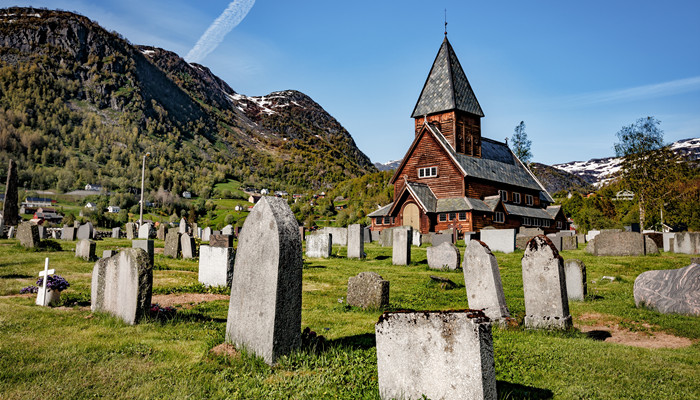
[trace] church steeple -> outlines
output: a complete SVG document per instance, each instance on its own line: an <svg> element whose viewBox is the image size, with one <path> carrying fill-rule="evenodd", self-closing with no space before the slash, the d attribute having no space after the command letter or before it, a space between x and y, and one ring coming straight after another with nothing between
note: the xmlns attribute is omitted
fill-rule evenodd
<svg viewBox="0 0 700 400"><path fill-rule="evenodd" d="M416 121L416 135L427 116L428 122L438 125L442 133L457 152L480 157L480 120L484 114L455 53L446 36L445 36L413 111L412 116Z"/></svg>

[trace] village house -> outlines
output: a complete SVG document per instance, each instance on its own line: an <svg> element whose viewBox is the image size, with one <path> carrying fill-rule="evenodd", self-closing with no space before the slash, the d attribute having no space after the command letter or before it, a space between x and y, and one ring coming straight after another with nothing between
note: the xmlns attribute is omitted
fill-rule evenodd
<svg viewBox="0 0 700 400"><path fill-rule="evenodd" d="M538 180L504 143L481 136L481 119L484 114L452 47L445 36L412 114L415 122L415 138L390 181L394 186L394 201L370 214L372 230L377 231L406 224L423 233L433 232L453 228L461 232L477 232L486 227L503 228L538 227L549 233L568 228L567 219L560 207L550 205L555 202Z"/></svg>
<svg viewBox="0 0 700 400"><path fill-rule="evenodd" d="M107 207L107 212L110 213L119 213L121 209L117 206L116 206L111 205Z"/></svg>

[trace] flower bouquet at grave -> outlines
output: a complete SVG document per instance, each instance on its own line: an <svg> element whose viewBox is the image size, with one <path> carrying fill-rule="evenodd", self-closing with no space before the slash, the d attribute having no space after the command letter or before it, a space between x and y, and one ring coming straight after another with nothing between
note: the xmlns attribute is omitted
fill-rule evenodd
<svg viewBox="0 0 700 400"><path fill-rule="evenodd" d="M67 289L70 285L68 281L62 277L58 275L48 275L47 282L46 286L48 290L60 292ZM43 284L43 277L39 277L36 283L40 288Z"/></svg>

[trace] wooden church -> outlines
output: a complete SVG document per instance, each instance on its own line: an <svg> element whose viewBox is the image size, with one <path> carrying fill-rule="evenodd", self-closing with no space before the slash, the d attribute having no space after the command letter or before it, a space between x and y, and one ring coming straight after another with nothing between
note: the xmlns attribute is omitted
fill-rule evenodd
<svg viewBox="0 0 700 400"><path fill-rule="evenodd" d="M446 36L445 36L412 114L415 121L415 138L390 181L394 186L394 201L370 214L372 230L377 231L396 226L409 225L422 233L435 232L451 228L464 232L477 232L486 227L501 228L538 227L549 233L569 228L560 206L551 206L554 201L538 180L504 143L481 136L481 119L484 114L455 53Z"/></svg>

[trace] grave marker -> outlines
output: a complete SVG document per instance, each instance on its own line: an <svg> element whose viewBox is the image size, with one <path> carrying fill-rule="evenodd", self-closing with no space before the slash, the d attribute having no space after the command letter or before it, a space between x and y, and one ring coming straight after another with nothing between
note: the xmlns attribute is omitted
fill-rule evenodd
<svg viewBox="0 0 700 400"><path fill-rule="evenodd" d="M575 259L565 260L564 265L567 295L569 300L578 301L584 301L587 292L586 273L586 269L585 265L581 260Z"/></svg>
<svg viewBox="0 0 700 400"><path fill-rule="evenodd" d="M26 248L36 248L40 243L38 230L37 226L29 222L23 222L18 226L17 233L17 238L22 246ZM13 227L11 227L10 231L10 235L8 237L12 235Z"/></svg>
<svg viewBox="0 0 700 400"><path fill-rule="evenodd" d="M500 273L496 257L491 252L487 245L481 241L471 240L467 245L464 256L463 271L469 307L473 309L482 309L487 317L502 325L510 315L505 299Z"/></svg>
<svg viewBox="0 0 700 400"><path fill-rule="evenodd" d="M45 266L44 270L39 272L39 276L43 278L42 285L37 294L37 298L35 304L42 306L48 306L57 299L57 296L54 294L47 295L49 291L47 287L48 281L48 276L55 273L55 269L48 269L49 263L49 258L45 258Z"/></svg>
<svg viewBox="0 0 700 400"><path fill-rule="evenodd" d="M452 270L459 268L460 264L460 253L458 248L450 242L444 242L437 246L434 245L426 249L428 266L433 269L441 269L446 268Z"/></svg>
<svg viewBox="0 0 700 400"><path fill-rule="evenodd" d="M412 230L411 228L393 228L393 238L392 263L394 265L409 265L411 261L411 252Z"/></svg>
<svg viewBox="0 0 700 400"><path fill-rule="evenodd" d="M317 233L308 236L306 242L306 256L309 258L329 258L332 253L332 235L327 233Z"/></svg>
<svg viewBox="0 0 700 400"><path fill-rule="evenodd" d="M235 252L233 248L217 247L202 245L200 248L198 281L207 286L222 286L231 287L234 267L235 256Z"/></svg>
<svg viewBox="0 0 700 400"><path fill-rule="evenodd" d="M166 236L164 247L164 251L163 255L167 257L178 258L180 254L180 235L179 231L173 229L168 232Z"/></svg>
<svg viewBox="0 0 700 400"><path fill-rule="evenodd" d="M193 259L196 255L196 248L195 239L186 233L181 235L180 239L181 245L181 253L183 259Z"/></svg>
<svg viewBox="0 0 700 400"><path fill-rule="evenodd" d="M365 258L364 247L364 238L363 236L364 232L362 226L359 224L353 224L347 227L347 258L352 258L361 259Z"/></svg>
<svg viewBox="0 0 700 400"><path fill-rule="evenodd" d="M348 305L365 308L376 308L380 309L389 305L389 281L384 280L380 275L374 272L360 272L357 276L348 278L347 301Z"/></svg>

